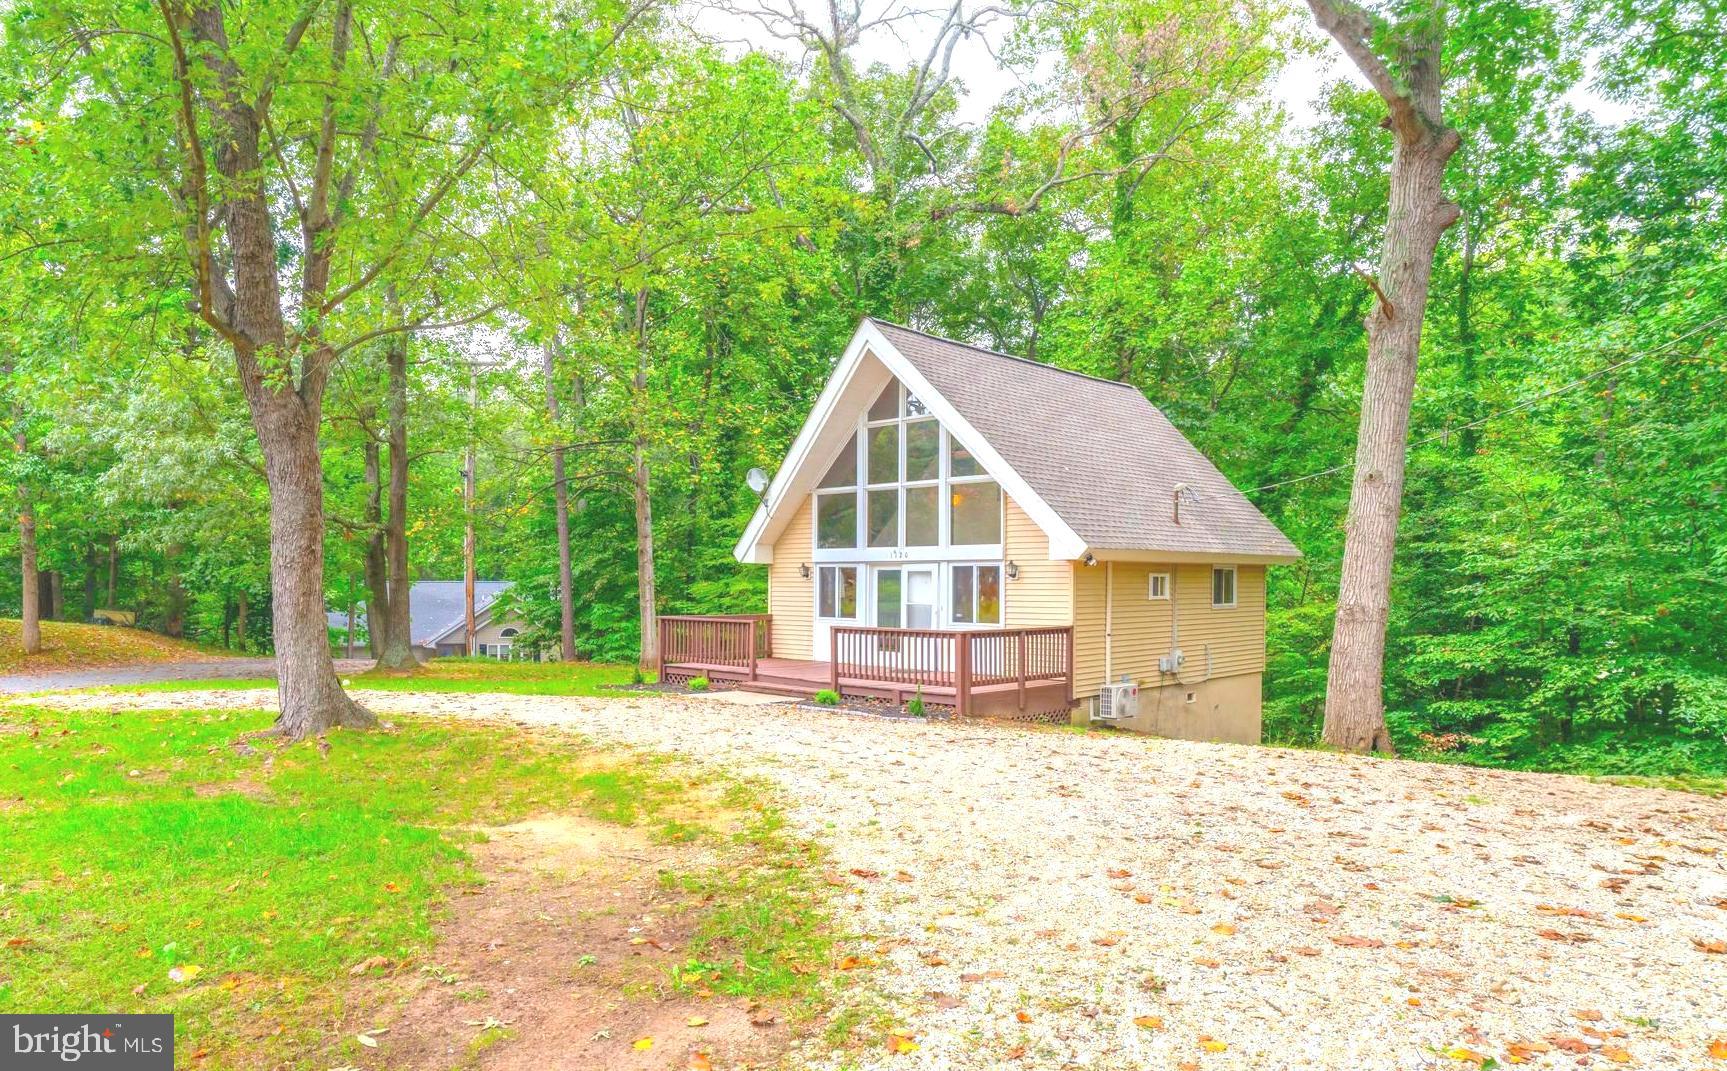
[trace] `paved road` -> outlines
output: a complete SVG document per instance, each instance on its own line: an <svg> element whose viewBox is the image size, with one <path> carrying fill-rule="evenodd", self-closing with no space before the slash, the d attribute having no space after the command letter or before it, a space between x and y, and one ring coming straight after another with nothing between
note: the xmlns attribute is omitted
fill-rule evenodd
<svg viewBox="0 0 1727 1071"><path fill-rule="evenodd" d="M160 663L81 670L66 670L32 674L0 675L0 695L115 685L129 685L182 680L271 678L276 674L274 658L230 658L204 662ZM337 659L338 672L344 675L362 673L371 667L372 661Z"/></svg>

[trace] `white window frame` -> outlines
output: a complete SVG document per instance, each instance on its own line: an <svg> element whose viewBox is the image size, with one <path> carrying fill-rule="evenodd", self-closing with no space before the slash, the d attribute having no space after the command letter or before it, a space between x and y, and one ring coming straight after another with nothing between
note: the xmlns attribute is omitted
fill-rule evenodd
<svg viewBox="0 0 1727 1071"><path fill-rule="evenodd" d="M866 596L864 587L866 570L857 562L836 562L813 565L812 590L815 618L823 622L855 624L865 620ZM851 568L855 574L854 613L851 617L823 615L821 604L821 571L826 570L837 570ZM836 611L839 605L838 593L839 589L836 577Z"/></svg>
<svg viewBox="0 0 1727 1071"><path fill-rule="evenodd" d="M1238 604L1239 592L1238 585L1239 579L1237 566L1232 565L1214 565L1212 569L1211 588L1211 606L1215 609L1227 609L1236 608ZM1230 577L1229 587L1231 599L1227 602L1217 602L1217 578L1220 573L1227 573Z"/></svg>
<svg viewBox="0 0 1727 1071"><path fill-rule="evenodd" d="M953 544L952 539L952 490L953 485L992 483L998 488L998 532L1005 541L1007 490L988 472L973 476L954 476L951 471L952 437L946 426L926 409L923 414L909 415L906 403L908 391L896 377L883 386L896 390L896 417L871 420L868 411L875 401L874 396L857 418L848 439L854 450L855 484L848 487L816 488L810 492L812 562L838 564L945 562L1005 559L1003 541L990 544ZM851 547L819 547L819 498L846 493L854 495L856 526ZM907 482L907 426L926 420L934 421L937 428L938 470L936 478ZM937 544L925 546L906 546L908 488L937 488ZM871 483L868 466L870 433L875 429L894 425L899 426L897 483ZM869 547L869 493L892 490L897 494L897 544L891 547Z"/></svg>
<svg viewBox="0 0 1727 1071"><path fill-rule="evenodd" d="M950 562L940 578L944 586L938 595L945 604L945 614L943 618L947 627L954 629L988 629L1005 627L1008 591L1008 584L1004 562L997 560ZM960 569L995 568L998 572L998 586L1000 610L1000 620L994 622L958 621L953 596L954 574ZM974 573L972 590L974 618L976 607L978 586Z"/></svg>
<svg viewBox="0 0 1727 1071"><path fill-rule="evenodd" d="M1159 601L1168 601L1170 597L1170 574L1166 572L1152 572L1148 574L1147 595L1148 600Z"/></svg>

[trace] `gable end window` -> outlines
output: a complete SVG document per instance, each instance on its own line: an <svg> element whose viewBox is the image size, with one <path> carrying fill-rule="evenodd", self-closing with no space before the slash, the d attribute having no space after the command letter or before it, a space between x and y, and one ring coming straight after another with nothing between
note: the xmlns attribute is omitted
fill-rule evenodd
<svg viewBox="0 0 1727 1071"><path fill-rule="evenodd" d="M1169 574L1160 572L1149 573L1148 584L1148 600L1169 600Z"/></svg>
<svg viewBox="0 0 1727 1071"><path fill-rule="evenodd" d="M1212 573L1212 608L1234 608L1237 603L1237 571L1235 566L1214 566Z"/></svg>

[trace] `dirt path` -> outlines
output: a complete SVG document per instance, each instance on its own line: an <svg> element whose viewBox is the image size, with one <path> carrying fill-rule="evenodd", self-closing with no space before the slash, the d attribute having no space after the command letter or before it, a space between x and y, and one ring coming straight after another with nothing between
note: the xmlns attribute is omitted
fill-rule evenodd
<svg viewBox="0 0 1727 1071"><path fill-rule="evenodd" d="M878 1028L869 1048L835 1059L849 1066L1087 1068L1463 1068L1492 1057L1501 1066L1695 1068L1726 1066L1708 1051L1727 1031L1727 950L1727 884L1727 803L1688 795L1614 787L1568 778L1259 748L950 723L924 725L673 698L627 700L367 693L363 700L378 712L475 716L566 727L605 742L676 753L779 785L796 824L832 849L840 920L868 965L867 984L847 991L865 1021L897 1025L917 1048L894 1056ZM272 695L240 692L138 696L136 706L261 705ZM59 699L122 707L130 696Z"/></svg>

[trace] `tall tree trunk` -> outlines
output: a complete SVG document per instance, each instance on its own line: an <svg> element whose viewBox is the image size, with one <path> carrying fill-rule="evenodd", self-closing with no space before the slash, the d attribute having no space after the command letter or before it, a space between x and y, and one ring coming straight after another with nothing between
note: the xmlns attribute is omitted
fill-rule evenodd
<svg viewBox="0 0 1727 1071"><path fill-rule="evenodd" d="M272 618L280 708L276 726L289 739L300 739L336 726L367 728L375 726L377 719L343 693L329 646L324 587L324 524L322 471L318 440L319 415L294 391L273 389L260 383L249 393L254 425L261 444L270 496Z"/></svg>
<svg viewBox="0 0 1727 1071"><path fill-rule="evenodd" d="M638 575L638 599L641 635L639 665L658 671L661 655L658 645L655 551L650 492L650 474L643 410L647 385L648 335L647 327L648 289L642 288L636 294L635 325L637 348L636 370L633 380L636 429L632 445L632 478L636 532Z"/></svg>
<svg viewBox="0 0 1727 1071"><path fill-rule="evenodd" d="M19 507L18 518L21 573L21 643L25 654L39 654L42 649L40 625L40 598L38 588L38 558L33 500L28 482L20 477L17 488ZM21 457L29 452L27 433L20 426L13 434L14 451Z"/></svg>
<svg viewBox="0 0 1727 1071"><path fill-rule="evenodd" d="M555 520L558 548L561 656L564 662L575 661L576 655L574 628L573 569L571 550L569 502L566 468L565 432L560 423L560 408L556 387L556 360L558 344L555 333L547 341L542 350L542 365L548 414L558 440L552 451Z"/></svg>
<svg viewBox="0 0 1727 1071"><path fill-rule="evenodd" d="M248 618L250 610L247 590L243 588L237 593L236 604L236 625L234 641L234 649L244 652L246 648L246 639Z"/></svg>
<svg viewBox="0 0 1727 1071"><path fill-rule="evenodd" d="M408 572L407 519L408 470L409 466L407 419L407 334L400 333L392 336L386 350L387 371L388 505L384 528L388 597L383 609L388 618L383 647L377 655L379 667L399 671L412 670L419 667L412 646Z"/></svg>
<svg viewBox="0 0 1727 1071"><path fill-rule="evenodd" d="M116 535L108 538L108 564L106 609L116 609L116 594L119 564L119 555Z"/></svg>
<svg viewBox="0 0 1727 1071"><path fill-rule="evenodd" d="M364 563L364 581L367 591L368 652L375 661L380 657L389 625L388 605L390 597L388 582L382 514L382 483L379 444L369 433L364 448L364 478L367 490L364 518L368 528L368 537Z"/></svg>
<svg viewBox="0 0 1727 1071"><path fill-rule="evenodd" d="M475 518L475 477L476 455L474 441L473 415L477 405L477 371L470 365L470 418L465 456L463 493L464 497L464 656L472 657L475 653L476 598L475 589L477 576Z"/></svg>
<svg viewBox="0 0 1727 1071"><path fill-rule="evenodd" d="M60 621L65 619L64 608L64 574L59 570L51 570L45 573L48 602L47 619L51 620Z"/></svg>
<svg viewBox="0 0 1727 1071"><path fill-rule="evenodd" d="M1371 284L1380 298L1366 319L1369 349L1329 671L1323 738L1328 745L1355 751L1393 751L1384 716L1383 667L1396 537L1405 479L1407 437L1422 327L1435 251L1441 234L1457 220L1458 208L1443 195L1446 164L1459 145L1458 134L1444 124L1441 108L1441 65L1446 23L1443 5L1411 20L1409 29L1388 29L1347 0L1307 0L1320 26L1337 40L1389 106L1388 122L1396 140L1391 168L1389 209L1378 274ZM1395 74L1375 49L1387 46L1397 54Z"/></svg>
<svg viewBox="0 0 1727 1071"><path fill-rule="evenodd" d="M222 644L224 649L231 649L232 628L234 616L234 608L231 594L224 591L223 599Z"/></svg>
<svg viewBox="0 0 1727 1071"><path fill-rule="evenodd" d="M168 573L166 584L166 609L163 630L166 635L176 638L184 637L185 626L186 594L177 562L183 550L178 546L170 546L165 554Z"/></svg>
<svg viewBox="0 0 1727 1071"><path fill-rule="evenodd" d="M96 608L97 590L97 565L96 548L94 544L89 544L86 548L84 591L82 619L86 622L91 621Z"/></svg>

